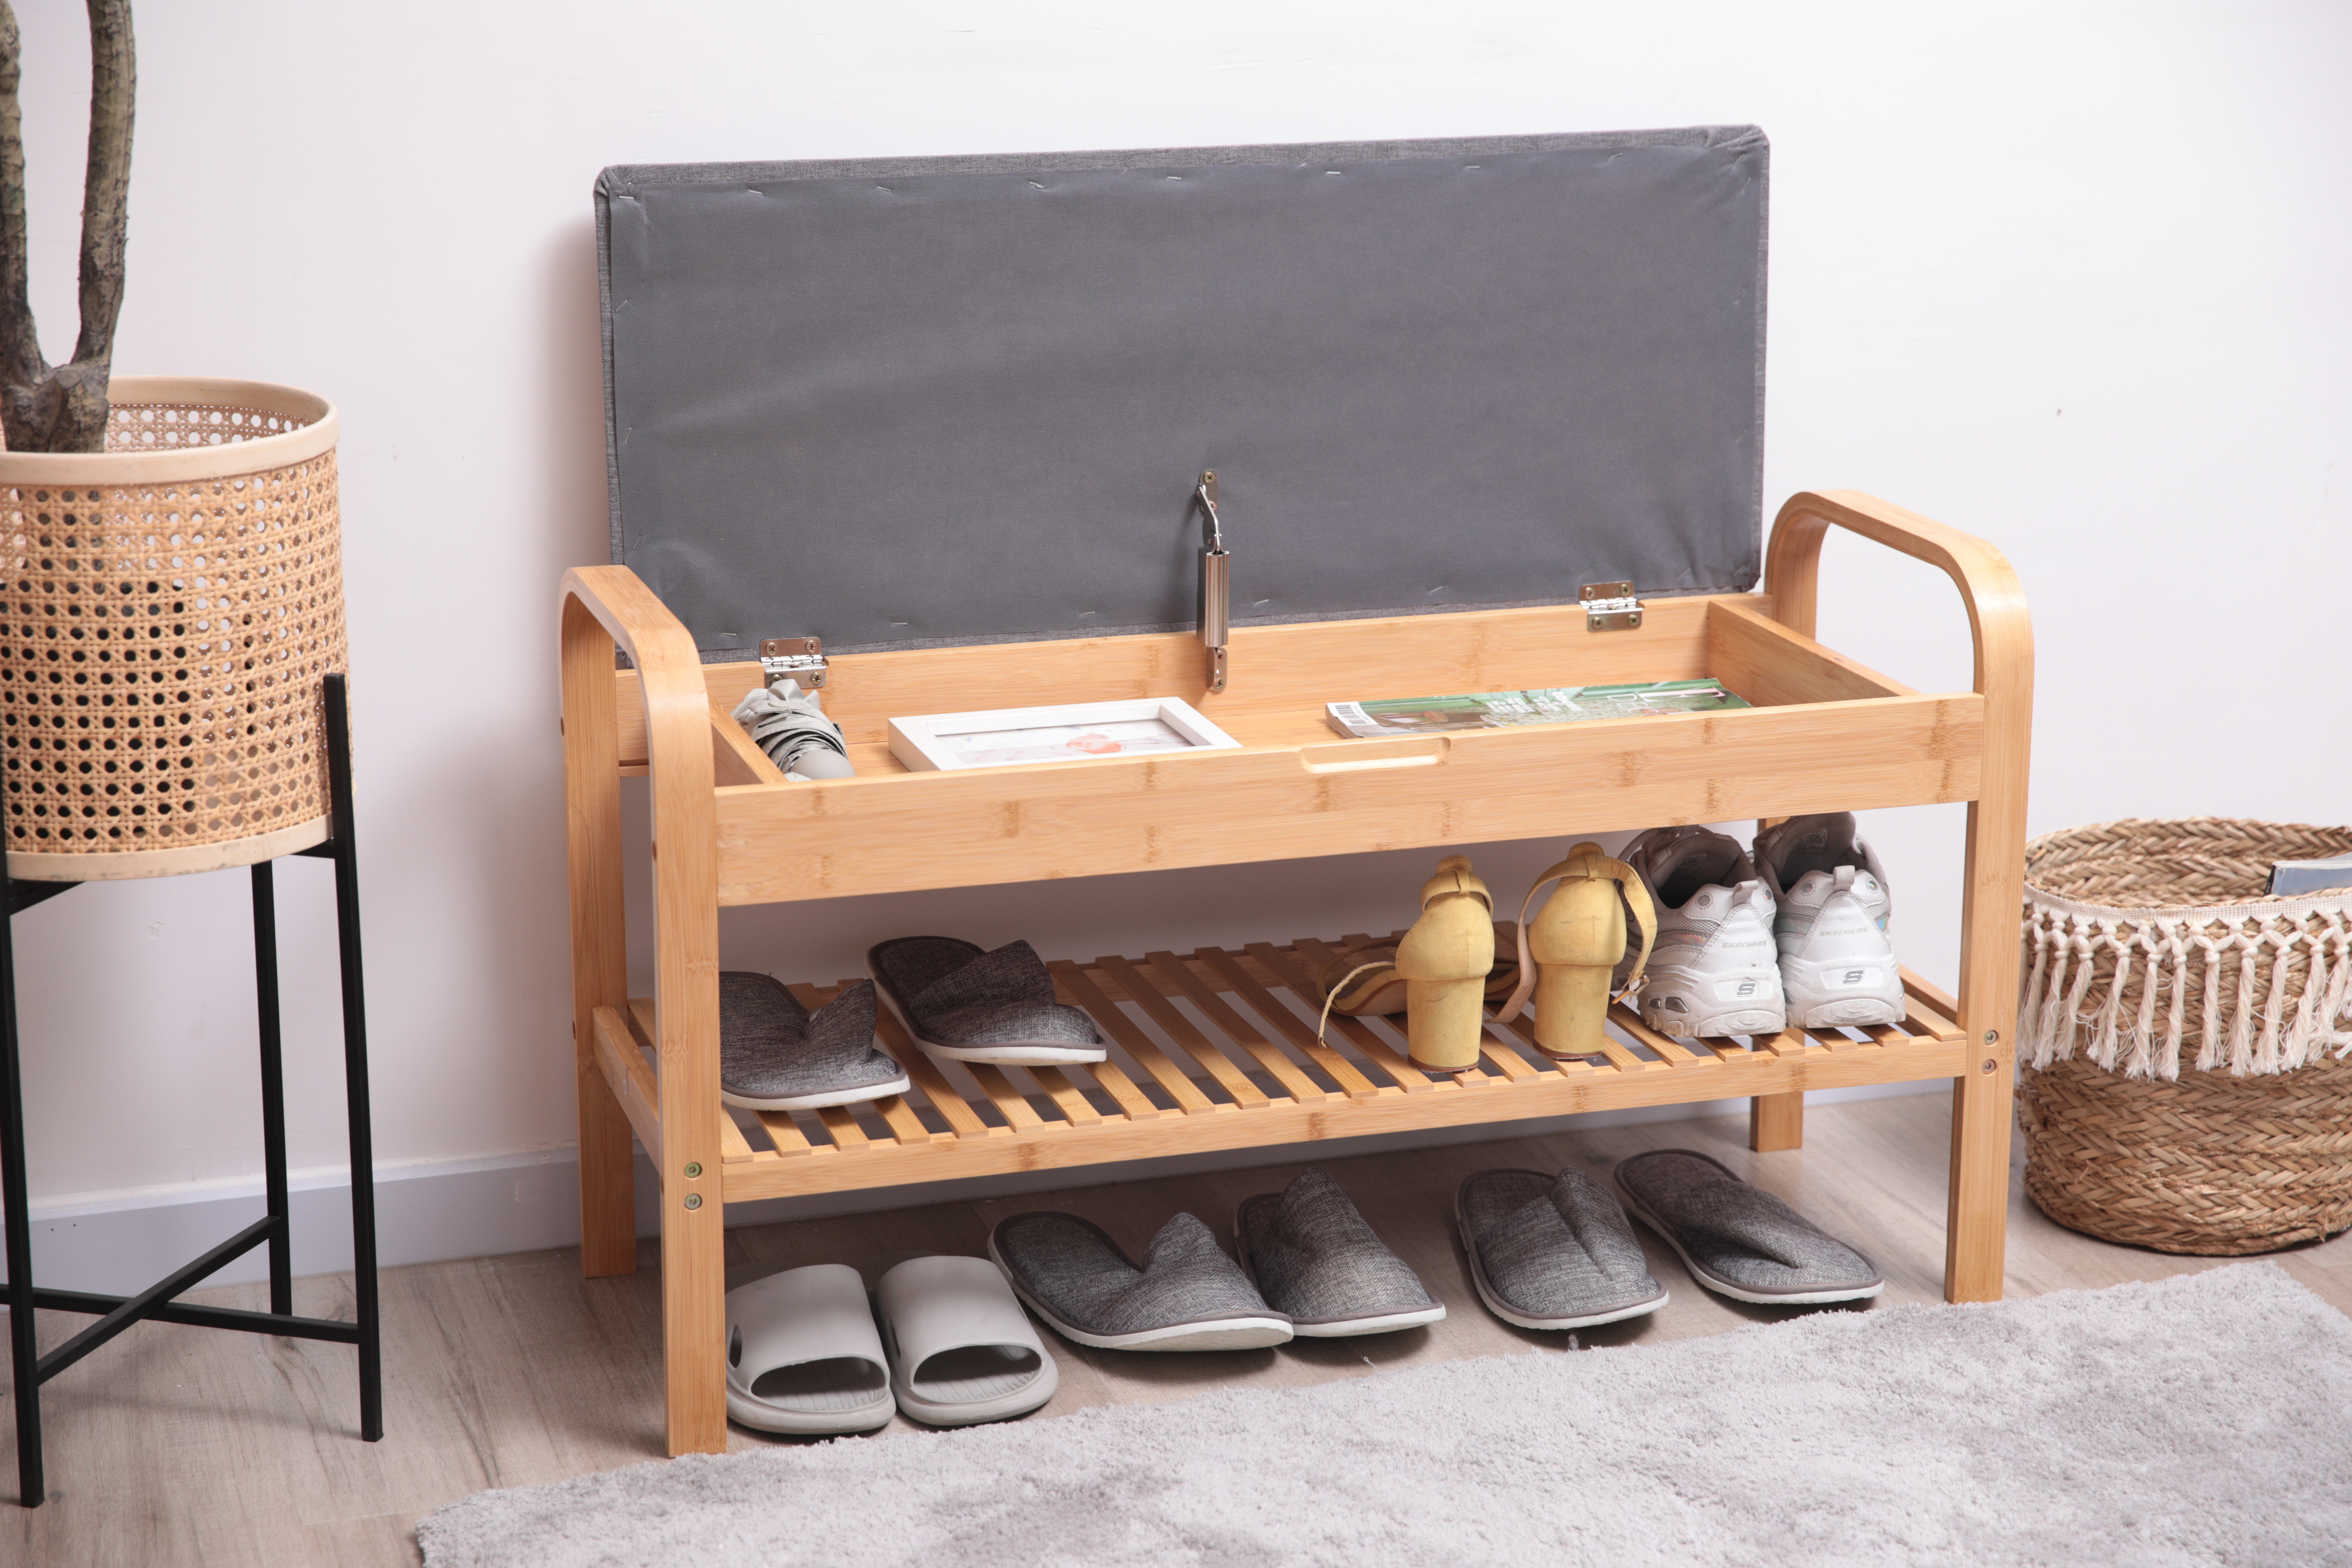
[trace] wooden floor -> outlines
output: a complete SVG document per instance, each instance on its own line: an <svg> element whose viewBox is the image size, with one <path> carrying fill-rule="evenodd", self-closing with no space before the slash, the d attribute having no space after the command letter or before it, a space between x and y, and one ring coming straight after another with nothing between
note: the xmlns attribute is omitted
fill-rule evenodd
<svg viewBox="0 0 2352 1568"><path fill-rule="evenodd" d="M479 1489L546 1481L659 1457L656 1275L651 1243L636 1277L583 1282L571 1250L393 1268L383 1273L387 1438L373 1446L357 1441L352 1352L343 1347L145 1323L60 1376L45 1391L51 1500L37 1511L0 1504L0 1563L53 1568L261 1564L373 1565L415 1563L415 1519ZM1488 1166L1578 1167L1600 1177L1615 1159L1654 1147L1692 1146L1720 1157L1874 1257L1890 1281L1884 1304L1939 1300L1948 1099L1930 1094L1812 1109L1804 1150L1758 1156L1745 1151L1745 1121L1691 1121L1324 1162L1374 1226L1450 1309L1433 1329L1242 1352L1152 1355L1077 1349L1043 1333L1060 1361L1060 1394L1038 1420L1099 1403L1171 1401L1213 1386L1301 1384L1425 1362L1479 1356L1564 1353L1569 1336L1515 1330L1486 1314L1468 1285L1450 1219L1451 1192L1463 1174ZM1100 1222L1133 1253L1172 1212L1192 1210L1227 1240L1237 1201L1277 1187L1303 1166L1286 1164L990 1202L947 1205L730 1232L730 1284L803 1262L845 1261L874 1276L903 1255L981 1252L992 1221L1024 1208L1061 1208ZM2198 1270L2219 1263L2106 1246L2054 1226L2018 1197L2013 1182L2007 1289L2012 1298ZM1740 1306L1699 1291L1663 1244L1643 1233L1654 1272L1673 1297L1657 1315L1585 1332L1583 1344L1656 1343L1803 1311ZM2282 1255L2288 1271L2340 1309L2352 1312L2352 1238ZM349 1317L349 1281L331 1277L297 1283L297 1311ZM265 1306L262 1286L198 1292L197 1300ZM45 1348L88 1320L44 1313ZM0 1487L14 1481L13 1441L0 1432ZM735 1450L789 1440L730 1430Z"/></svg>

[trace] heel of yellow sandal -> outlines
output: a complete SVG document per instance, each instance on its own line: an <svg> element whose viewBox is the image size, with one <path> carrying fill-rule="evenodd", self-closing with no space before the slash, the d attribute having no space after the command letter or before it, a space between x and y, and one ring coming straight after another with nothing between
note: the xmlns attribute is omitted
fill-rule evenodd
<svg viewBox="0 0 2352 1568"><path fill-rule="evenodd" d="M1612 969L1595 964L1538 964L1539 979L1535 997L1535 1037L1539 1049L1553 1057L1586 1057L1601 1053L1611 988Z"/></svg>
<svg viewBox="0 0 2352 1568"><path fill-rule="evenodd" d="M1434 1071L1458 1072L1475 1066L1479 1058L1486 1004L1484 975L1475 979L1407 981L1407 1031L1410 1057L1414 1065Z"/></svg>

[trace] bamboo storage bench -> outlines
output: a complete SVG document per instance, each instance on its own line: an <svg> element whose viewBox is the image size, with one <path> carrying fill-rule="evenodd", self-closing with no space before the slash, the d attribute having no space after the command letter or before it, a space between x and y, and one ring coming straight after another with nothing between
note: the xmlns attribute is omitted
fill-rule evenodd
<svg viewBox="0 0 2352 1568"><path fill-rule="evenodd" d="M1990 1301L2001 1292L2032 656L2029 614L2007 561L1982 541L1854 491L1794 497L1775 521L1761 593L1650 598L1637 629L1593 636L1578 605L1234 628L1229 689L1204 696L1204 647L1188 634L1147 635L835 656L824 699L848 737L856 779L788 783L728 715L762 674L757 663L703 664L689 632L626 566L581 567L563 579L562 651L584 1268L593 1277L635 1269L632 1133L659 1173L668 1452L724 1450L722 1226L728 1203L1425 1129L1752 1096L1755 1148L1797 1147L1805 1089L1949 1078L1954 1091L1945 1296ZM1723 821L1959 801L1969 802L1961 980L1957 999L1906 973L1910 1016L1899 1026L1697 1043L1651 1034L1622 1008L1605 1066L1544 1059L1518 1032L1490 1025L1483 1065L1454 1079L1418 1071L1384 1028L1339 1019L1327 1046L1312 1029L1318 942L1235 931L1235 946L1055 964L1065 1000L1089 1010L1115 1047L1101 1067L1027 1069L936 1065L885 1024L884 1041L918 1086L908 1098L736 1123L719 1100L718 912L720 907ZM887 718L937 710L941 691L969 710L1162 695L1185 697L1244 744L1239 751L910 773L887 750ZM1813 642L1819 546L1832 523L1942 568L1957 584L1975 635L1974 690L1920 694ZM1412 670L1404 689L1454 691L1717 677L1753 709L1392 740L1333 740L1322 704L1367 689L1370 670ZM627 995L620 777L650 774L655 994Z"/></svg>

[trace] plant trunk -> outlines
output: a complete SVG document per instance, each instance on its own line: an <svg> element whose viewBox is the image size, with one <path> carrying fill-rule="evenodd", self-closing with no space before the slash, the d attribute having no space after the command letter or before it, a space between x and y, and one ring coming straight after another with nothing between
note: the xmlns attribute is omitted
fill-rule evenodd
<svg viewBox="0 0 2352 1568"><path fill-rule="evenodd" d="M98 452L104 448L112 345L124 290L127 202L135 89L135 63L130 0L89 0L93 68L92 99L79 279L79 334L71 362L51 368L42 356L30 305L20 104L21 36L7 0L0 0L0 423L11 451Z"/></svg>

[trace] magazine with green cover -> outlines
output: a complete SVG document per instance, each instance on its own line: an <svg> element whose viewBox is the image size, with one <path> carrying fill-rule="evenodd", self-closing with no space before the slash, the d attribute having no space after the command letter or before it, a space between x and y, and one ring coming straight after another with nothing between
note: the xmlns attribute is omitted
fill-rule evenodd
<svg viewBox="0 0 2352 1568"><path fill-rule="evenodd" d="M1328 721L1341 735L1352 738L1491 729L1750 707L1749 703L1711 679L1550 689L1327 704Z"/></svg>

